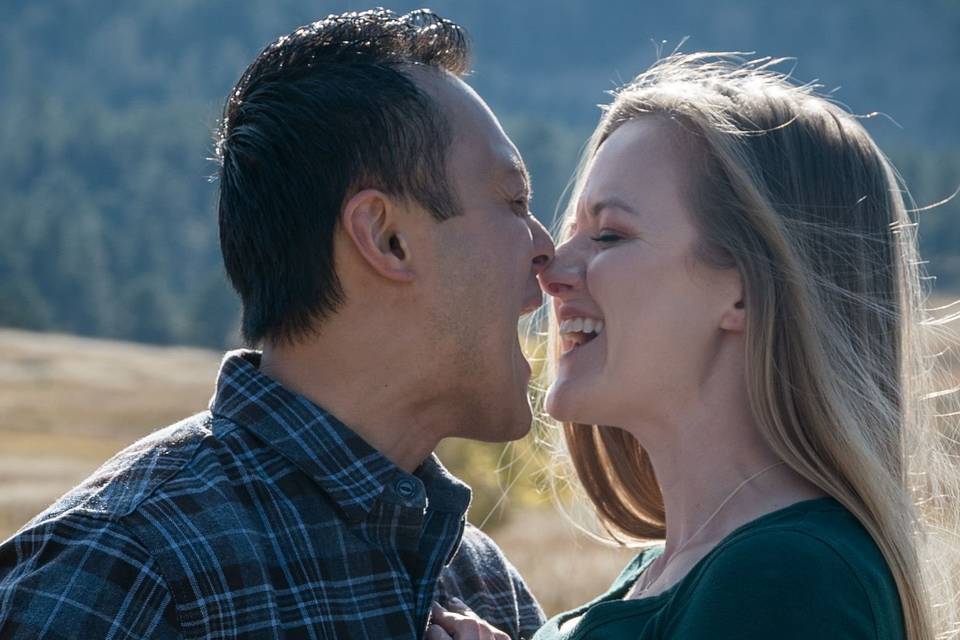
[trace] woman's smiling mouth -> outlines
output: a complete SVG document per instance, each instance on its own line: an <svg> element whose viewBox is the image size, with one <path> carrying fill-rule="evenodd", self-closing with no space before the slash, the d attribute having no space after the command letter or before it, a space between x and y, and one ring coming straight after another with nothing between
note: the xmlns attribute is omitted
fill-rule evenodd
<svg viewBox="0 0 960 640"><path fill-rule="evenodd" d="M559 325L559 332L561 343L561 349L564 354L568 353L597 337L604 330L604 321L599 319L584 317L578 317L562 320Z"/></svg>

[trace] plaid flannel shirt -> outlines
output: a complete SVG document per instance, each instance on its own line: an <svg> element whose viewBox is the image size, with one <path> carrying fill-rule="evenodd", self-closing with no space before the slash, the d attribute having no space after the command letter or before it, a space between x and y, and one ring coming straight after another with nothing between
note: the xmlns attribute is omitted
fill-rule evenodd
<svg viewBox="0 0 960 640"><path fill-rule="evenodd" d="M543 621L543 613L517 573L490 539L463 520L471 492L431 457L413 474L402 471L326 411L259 373L256 352L233 352L224 358L210 410L155 433L123 451L0 546L0 638L308 638L421 639L426 629L431 601L456 596L514 638L531 635Z"/></svg>

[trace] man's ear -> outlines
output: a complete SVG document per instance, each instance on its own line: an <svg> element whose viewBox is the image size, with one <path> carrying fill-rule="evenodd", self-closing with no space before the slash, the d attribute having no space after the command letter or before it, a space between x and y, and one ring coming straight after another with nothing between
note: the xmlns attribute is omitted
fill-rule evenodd
<svg viewBox="0 0 960 640"><path fill-rule="evenodd" d="M398 227L398 207L395 199L379 190L373 189L365 189L352 196L344 206L341 216L342 227L359 255L376 273L388 279L403 282L411 282L415 276L412 267L410 249L402 231Z"/></svg>
<svg viewBox="0 0 960 640"><path fill-rule="evenodd" d="M737 333L741 333L745 330L746 320L746 311L743 290L742 279L738 272L736 275L736 281L727 308L723 311L720 322L720 328L724 330Z"/></svg>

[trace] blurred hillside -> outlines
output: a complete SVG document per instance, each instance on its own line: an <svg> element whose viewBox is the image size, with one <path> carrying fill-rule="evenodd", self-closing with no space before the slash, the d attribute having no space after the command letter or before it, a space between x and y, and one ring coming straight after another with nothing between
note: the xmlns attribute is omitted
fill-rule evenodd
<svg viewBox="0 0 960 640"><path fill-rule="evenodd" d="M261 47L296 26L338 11L370 7L357 1L237 3L222 0L116 3L103 0L5 1L0 30L0 149L0 325L165 343L221 346L232 341L238 305L223 276L217 247L210 139L224 95ZM795 76L801 81L819 80L856 113L883 112L866 123L900 167L920 206L944 199L960 185L960 83L955 82L960 53L960 3L956 0L765 3L759 0L650 2L562 0L437 0L430 6L467 27L475 46L475 71L470 80L500 115L532 168L537 215L548 222L607 91L653 62L658 46L668 51L689 36L684 49L736 50L797 57ZM922 248L942 291L960 289L960 199L921 215ZM400 12L421 6L420 0L387 3Z"/></svg>

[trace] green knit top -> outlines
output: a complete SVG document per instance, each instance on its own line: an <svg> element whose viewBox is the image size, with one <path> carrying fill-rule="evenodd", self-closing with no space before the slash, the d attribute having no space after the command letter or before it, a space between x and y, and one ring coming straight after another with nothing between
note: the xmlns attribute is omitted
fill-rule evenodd
<svg viewBox="0 0 960 640"><path fill-rule="evenodd" d="M622 600L633 584L654 559L663 553L663 545L646 549L628 565L606 593L579 608L554 617L534 635L534 640L748 640L767 639L790 640L901 640L906 637L900 602L894 580L878 547L856 518L831 497L799 502L749 522L728 535L682 579L666 591L645 598ZM564 621L582 615L576 626L559 631Z"/></svg>

